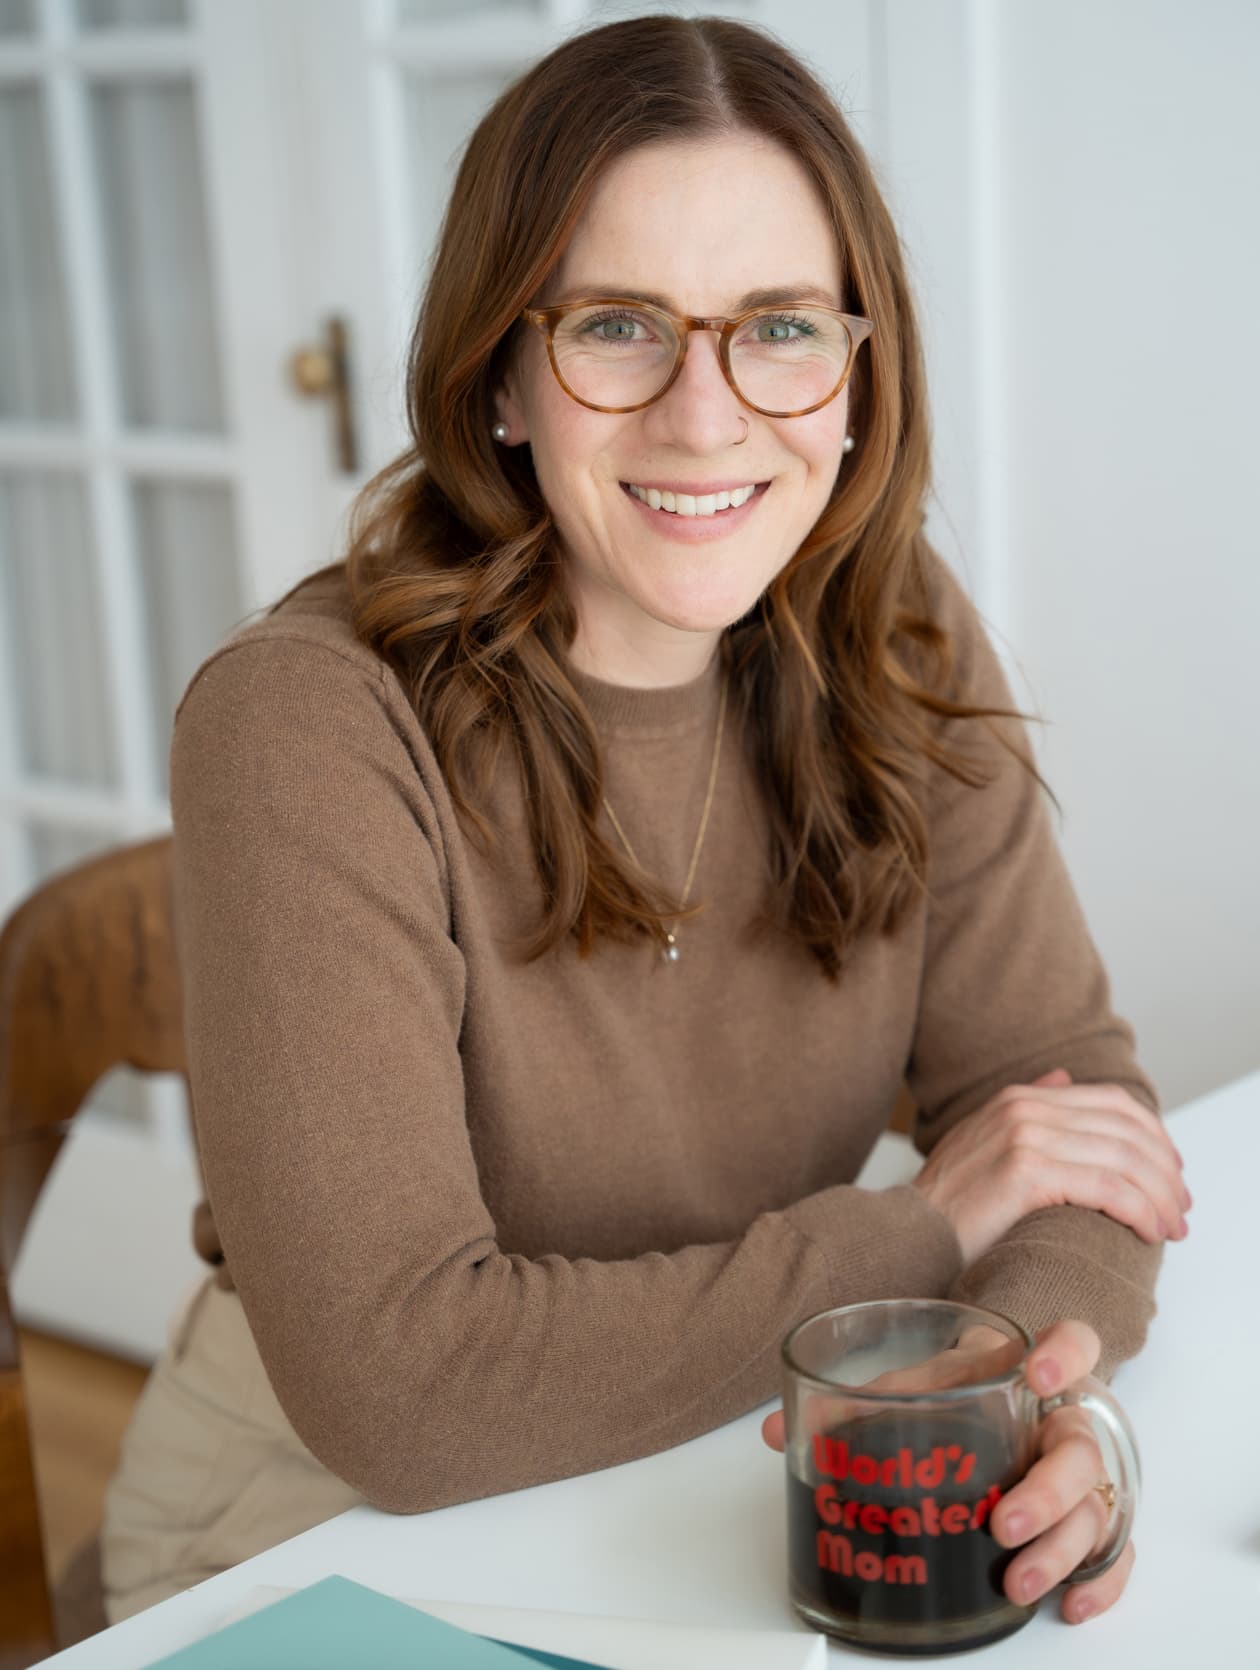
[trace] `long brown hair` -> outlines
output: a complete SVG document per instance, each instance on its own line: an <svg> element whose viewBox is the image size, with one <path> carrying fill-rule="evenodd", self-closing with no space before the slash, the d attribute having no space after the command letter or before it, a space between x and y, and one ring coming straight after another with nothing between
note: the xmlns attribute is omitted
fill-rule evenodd
<svg viewBox="0 0 1260 1670"><path fill-rule="evenodd" d="M928 837L917 790L929 759L973 787L985 778L938 740L941 719L1004 713L949 699L950 642L930 616L921 510L929 478L929 428L919 341L897 236L861 149L826 89L769 33L725 19L654 16L610 23L569 39L509 86L478 125L463 155L410 345L405 393L413 445L369 481L352 507L346 561L356 633L397 671L433 746L456 805L476 839L494 841L480 804L498 749L510 745L519 761L541 887L542 917L524 952L538 956L572 934L585 954L599 937L662 936L678 902L627 862L598 828L603 779L599 738L565 667L576 624L564 587L556 532L526 449L495 445L493 394L518 349L521 309L537 300L606 167L643 143L751 130L784 144L812 176L833 223L845 277L844 306L877 322L850 386L850 417L857 444L818 523L751 613L723 634L723 652L770 816L771 915L806 943L833 979L857 934L895 928L925 880Z"/></svg>

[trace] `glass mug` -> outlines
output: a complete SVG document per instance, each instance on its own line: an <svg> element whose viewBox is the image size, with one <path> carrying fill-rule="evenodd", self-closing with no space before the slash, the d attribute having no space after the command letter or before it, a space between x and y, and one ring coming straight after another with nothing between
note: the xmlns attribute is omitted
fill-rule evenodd
<svg viewBox="0 0 1260 1670"><path fill-rule="evenodd" d="M1038 1423L1055 1408L1078 1405L1095 1420L1115 1493L1113 1523L1101 1557L1073 1572L1073 1582L1098 1576L1120 1556L1132 1526L1140 1474L1136 1440L1120 1405L1097 1383L1043 1400L1027 1385L1022 1368L1035 1341L1022 1327L998 1313L951 1301L910 1299L864 1303L826 1311L799 1324L783 1342L789 1575L792 1606L812 1627L864 1649L908 1654L958 1651L991 1643L1023 1627L1037 1609L1009 1601L1001 1583L1016 1550L999 1545L987 1522L999 1499L1026 1474L1036 1457ZM920 1367L955 1345L965 1330L980 1324L1002 1332L1012 1342L997 1373L977 1367L972 1382L926 1390L908 1389ZM898 1390L871 1385L889 1375Z"/></svg>

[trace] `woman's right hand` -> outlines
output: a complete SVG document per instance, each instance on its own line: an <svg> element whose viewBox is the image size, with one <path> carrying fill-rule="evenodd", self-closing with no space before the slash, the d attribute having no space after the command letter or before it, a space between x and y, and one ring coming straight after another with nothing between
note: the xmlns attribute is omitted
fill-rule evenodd
<svg viewBox="0 0 1260 1670"><path fill-rule="evenodd" d="M1179 1155L1158 1118L1120 1086L1107 1084L1073 1085L1069 1072L1056 1068L1028 1085L1009 1085L955 1126L935 1146L912 1184L951 1221L968 1266L1021 1219L1039 1209L1068 1203L1104 1212L1151 1243L1187 1234L1184 1213L1192 1202L1181 1175Z"/></svg>

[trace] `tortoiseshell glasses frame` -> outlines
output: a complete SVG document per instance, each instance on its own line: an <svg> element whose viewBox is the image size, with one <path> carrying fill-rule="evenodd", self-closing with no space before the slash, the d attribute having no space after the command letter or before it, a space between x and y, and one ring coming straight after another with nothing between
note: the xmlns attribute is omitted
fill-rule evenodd
<svg viewBox="0 0 1260 1670"><path fill-rule="evenodd" d="M699 329L719 332L719 359L725 379L741 403L762 415L778 418L807 415L826 405L840 393L851 376L858 349L875 331L871 320L810 302L751 309L733 318L678 316L634 298L597 296L539 309L524 309L520 318L538 328L545 338L551 370L568 396L589 409L618 414L639 411L659 400L670 388L682 370L690 333ZM565 380L556 357L554 339L556 328L569 314L593 307L612 307L630 309L665 322L673 329L677 344L674 364L660 388L649 399L625 406L601 405L579 396ZM755 405L739 388L730 363L730 343L737 330L761 314L775 319L794 307L814 313L824 313L844 325L850 345L839 379L827 395L805 407L782 411Z"/></svg>

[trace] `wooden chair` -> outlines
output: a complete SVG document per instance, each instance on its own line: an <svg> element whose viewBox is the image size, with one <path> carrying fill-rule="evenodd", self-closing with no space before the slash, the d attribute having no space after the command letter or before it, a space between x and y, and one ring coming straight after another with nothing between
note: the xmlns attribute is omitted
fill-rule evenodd
<svg viewBox="0 0 1260 1670"><path fill-rule="evenodd" d="M117 1064L154 1072L188 1072L182 1033L182 996L173 938L170 836L110 851L50 879L19 906L0 932L0 1670L18 1670L104 1626L96 1539L77 1554L53 1592L45 1568L17 1337L10 1309L7 1280L36 1200L74 1116L100 1077Z"/></svg>

